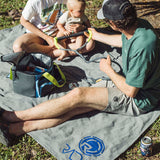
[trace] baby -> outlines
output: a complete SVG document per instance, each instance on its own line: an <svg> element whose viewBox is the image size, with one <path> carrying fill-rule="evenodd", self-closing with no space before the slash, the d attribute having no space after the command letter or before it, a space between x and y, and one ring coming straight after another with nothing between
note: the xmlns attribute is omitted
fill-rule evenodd
<svg viewBox="0 0 160 160"><path fill-rule="evenodd" d="M57 27L59 30L58 34L57 32L57 37L65 36L69 36L70 34L85 30L87 28L91 27L90 23L87 17L84 13L86 4L85 5L85 0L68 0L67 3L68 12L67 10L59 19L57 23ZM84 43L86 41L86 37L83 35L79 36L78 36L71 39L71 42L74 43L76 49L80 48ZM68 56L73 53L69 53L66 51L62 50L61 53L61 54L58 58L58 60L62 60L64 57ZM62 48L66 48L66 42L62 41L63 42L59 42L59 43ZM76 26L79 25L79 27Z"/></svg>

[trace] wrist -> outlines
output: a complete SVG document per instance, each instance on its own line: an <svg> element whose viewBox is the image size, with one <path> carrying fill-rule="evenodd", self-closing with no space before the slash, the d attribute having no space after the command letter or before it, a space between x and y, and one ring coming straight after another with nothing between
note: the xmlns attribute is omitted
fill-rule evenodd
<svg viewBox="0 0 160 160"><path fill-rule="evenodd" d="M45 34L44 39L46 42L50 37L50 36Z"/></svg>
<svg viewBox="0 0 160 160"><path fill-rule="evenodd" d="M63 33L67 31L65 28L61 28L59 31Z"/></svg>
<svg viewBox="0 0 160 160"><path fill-rule="evenodd" d="M115 72L113 68L111 67L109 68L104 72L111 78L115 73Z"/></svg>

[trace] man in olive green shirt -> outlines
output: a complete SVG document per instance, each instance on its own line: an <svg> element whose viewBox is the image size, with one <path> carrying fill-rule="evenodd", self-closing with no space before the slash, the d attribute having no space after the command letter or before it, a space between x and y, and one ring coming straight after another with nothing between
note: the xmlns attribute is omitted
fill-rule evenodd
<svg viewBox="0 0 160 160"><path fill-rule="evenodd" d="M137 24L137 28L135 31L133 36L129 39L123 34L122 35L122 50L123 72L126 79L125 82L129 85L138 88L139 90L135 97L133 98L135 103L138 107L139 108L145 111L149 111L153 109L157 104L159 99L160 99L160 81L159 83L160 77L160 65L159 61L160 57L160 50L158 42L158 38L154 32L152 27L147 21L140 19L139 18Z"/></svg>

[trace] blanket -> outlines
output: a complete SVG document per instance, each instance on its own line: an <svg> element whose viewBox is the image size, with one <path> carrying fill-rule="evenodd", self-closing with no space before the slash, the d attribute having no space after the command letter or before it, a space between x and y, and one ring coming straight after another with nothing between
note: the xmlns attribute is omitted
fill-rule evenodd
<svg viewBox="0 0 160 160"><path fill-rule="evenodd" d="M132 145L153 122L159 117L160 113L160 109L157 109L151 112L137 117L113 114L101 112L92 112L75 117L68 121L56 127L51 128L43 130L35 131L28 133L31 136L42 146L59 160L105 160L111 160L115 159ZM99 64L95 62L85 63L79 56L75 56L77 57L67 58L61 62L55 60L60 66L67 79L67 82L63 88L56 90L49 96L41 98L32 98L17 94L13 92L12 81L7 77L11 66L9 63L4 62L0 62L0 106L8 110L23 110L35 106L35 105L52 98L56 98L60 96L64 95L71 90L69 86L73 82L79 86L90 86L95 83L97 79L102 78L108 78L105 74L101 72L99 68ZM0 55L12 53L12 45L14 41L17 37L21 35L25 32L24 28L20 25L14 27L9 29L5 29L0 31ZM87 60L91 60L98 57L107 56L108 53L113 55L110 57L121 65L121 49L115 48L96 42L96 46L94 50L90 53L84 55ZM99 29L99 31L106 32L105 29Z"/></svg>

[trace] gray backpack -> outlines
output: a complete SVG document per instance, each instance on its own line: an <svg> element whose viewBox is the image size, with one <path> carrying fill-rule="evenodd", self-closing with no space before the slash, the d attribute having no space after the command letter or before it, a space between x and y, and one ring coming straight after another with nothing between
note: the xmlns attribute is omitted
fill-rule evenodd
<svg viewBox="0 0 160 160"><path fill-rule="evenodd" d="M22 94L26 96L33 97L41 97L45 96L50 93L53 92L54 87L63 87L66 82L66 79L64 75L59 66L55 63L53 61L51 57L46 55L47 54L39 53L31 53L17 52L19 53L15 53L1 56L1 61L8 62L10 62L14 65L11 67L9 78L13 80L13 88L15 93Z"/></svg>

